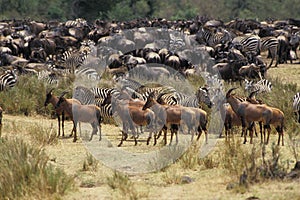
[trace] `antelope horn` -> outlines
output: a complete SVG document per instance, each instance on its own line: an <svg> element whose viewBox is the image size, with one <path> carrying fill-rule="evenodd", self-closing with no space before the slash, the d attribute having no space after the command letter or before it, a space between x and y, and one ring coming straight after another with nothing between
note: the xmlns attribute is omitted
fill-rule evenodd
<svg viewBox="0 0 300 200"><path fill-rule="evenodd" d="M256 90L254 91L249 94L249 98L252 99L252 97L260 90Z"/></svg>
<svg viewBox="0 0 300 200"><path fill-rule="evenodd" d="M47 93L48 94L50 94L54 89L55 88L51 88Z"/></svg>
<svg viewBox="0 0 300 200"><path fill-rule="evenodd" d="M230 88L226 94L226 98L229 97L230 93L234 90L238 88L231 88L231 90Z"/></svg>
<svg viewBox="0 0 300 200"><path fill-rule="evenodd" d="M59 98L62 98L66 93L67 95L68 91L64 91Z"/></svg>

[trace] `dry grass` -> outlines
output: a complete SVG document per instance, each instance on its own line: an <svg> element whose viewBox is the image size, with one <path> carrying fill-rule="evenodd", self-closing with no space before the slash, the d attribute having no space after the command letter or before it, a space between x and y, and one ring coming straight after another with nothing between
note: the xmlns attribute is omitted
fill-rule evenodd
<svg viewBox="0 0 300 200"><path fill-rule="evenodd" d="M127 175L111 169L95 159L80 139L77 143L72 143L72 138L52 138L56 132L57 120L33 115L29 117L8 115L4 112L2 136L11 139L22 139L35 147L42 147L53 166L63 170L68 175L74 176L77 189L70 192L57 195L56 198L77 200L92 199L234 199L245 199L249 197L257 197L261 199L300 199L300 180L277 179L273 180L267 179L261 180L259 174L255 174L257 179L244 188L236 188L232 190L227 190L228 185L239 182L239 177L245 169L249 173L254 159L256 168L262 166L262 160L260 138L254 138L254 145L242 145L239 141L239 135L236 135L234 146L228 147L223 138L219 140L215 149L206 157L201 159L197 156L199 153L198 144L194 145L173 164L157 172L133 175ZM277 163L289 172L299 157L299 125L295 123L289 117L287 125L286 145L279 148L280 157ZM300 72L300 65L281 65L277 68L271 68L268 75L274 79L279 76L283 82L291 82L300 84L295 74ZM122 149L129 152L138 153L148 152L160 149L161 145L154 146L145 144L146 133L140 137L137 147L133 146L132 140L124 142ZM120 134L118 127L105 124L102 131L110 141L112 146L119 144ZM276 143L277 135L272 132L270 145L266 146L266 159L270 161L276 149L272 148L272 143ZM71 130L72 126L71 122L66 122L66 136ZM185 176L191 178L191 183L183 184L181 179ZM290 96L294 89L287 87L286 95ZM42 199L29 194L28 199ZM287 110L287 116L291 116L291 111ZM272 103L276 103L274 100L275 96L270 99ZM289 106L282 103L278 106ZM279 100L285 97L278 97ZM33 134L28 131L33 130Z"/></svg>

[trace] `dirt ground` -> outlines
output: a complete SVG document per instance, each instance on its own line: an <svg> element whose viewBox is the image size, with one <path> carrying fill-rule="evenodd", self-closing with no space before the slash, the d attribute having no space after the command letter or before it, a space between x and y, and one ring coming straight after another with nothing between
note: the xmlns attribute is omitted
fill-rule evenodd
<svg viewBox="0 0 300 200"><path fill-rule="evenodd" d="M131 139L121 147L116 147L120 138L120 132L117 126L104 124L102 128L103 140L99 142L98 135L94 137L92 142L85 142L83 137L73 144L72 138L59 138L55 144L45 146L45 150L49 156L51 163L63 169L69 174L75 177L77 189L60 198L67 200L115 199L203 199L207 200L226 199L270 199L300 199L300 180L276 180L250 185L247 189L240 191L226 189L229 185L238 181L235 177L230 176L226 170L221 167L215 167L207 168L200 165L193 169L184 169L181 164L177 162L164 169L153 172L148 172L149 162L146 157L150 157L151 152L159 152L163 147L161 143L154 147L145 143L146 133L139 138L139 142L136 147ZM57 123L56 119L51 119L41 116L31 116L29 117L8 115L4 114L3 123L3 136L25 138L25 140L30 138L29 134L27 129L35 124L39 126L46 127L50 129L56 129ZM278 77L287 82L291 81L300 85L300 65L280 65L279 67L270 69L269 75L273 77ZM131 184L124 184L124 188L114 189L110 186L109 182L115 173L115 169L119 169L122 173L127 172ZM295 163L288 144L280 149L286 159L290 159L290 169ZM217 140L216 149L210 152L210 156L214 159L218 159L220 154L218 150L224 142L224 137ZM98 159L94 159L88 169L84 169L84 164L91 153ZM158 168L164 167L166 163L159 165L164 160L157 160L153 163ZM70 133L72 125L69 120L66 124L66 133ZM288 76L284 76L286 67L293 72ZM271 143L277 141L277 135L271 135ZM182 177L187 177L189 183L182 182ZM177 155L161 154L167 156L174 156L175 160ZM181 134L179 140L185 137L187 137ZM181 149L177 149L178 156L180 153ZM87 132L83 127L83 133ZM259 137L254 139L258 141Z"/></svg>

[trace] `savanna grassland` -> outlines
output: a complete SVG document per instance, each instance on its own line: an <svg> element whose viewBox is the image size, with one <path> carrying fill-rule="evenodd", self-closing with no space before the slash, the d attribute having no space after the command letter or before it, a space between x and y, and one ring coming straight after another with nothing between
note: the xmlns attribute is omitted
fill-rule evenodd
<svg viewBox="0 0 300 200"><path fill-rule="evenodd" d="M43 107L46 86L31 88L31 95L19 93L16 87L9 91L9 95L0 94L3 102L9 102L4 107L2 134L0 142L1 153L0 158L0 199L59 199L74 200L97 199L250 199L300 199L300 178L292 179L286 176L293 168L300 155L300 125L295 122L292 110L292 98L295 93L300 90L300 64L282 64L275 68L271 68L268 72L268 77L273 84L273 93L261 98L269 105L280 108L284 111L286 120L285 127L285 146L277 146L277 135L273 127L269 145L264 146L260 144L260 137L255 137L253 145L242 143L239 130L235 130L234 140L226 143L224 138L218 139L217 145L207 156L200 158L199 151L203 136L200 141L191 145L187 151L178 159L174 163L155 172L132 175L116 171L106 166L88 151L82 140L73 143L71 138L56 137L57 131L57 120L50 117L52 106ZM121 148L128 151L145 152L161 148L163 144L159 143L155 148L151 145L147 146L142 137L135 148L130 139ZM120 132L118 126L105 124L102 127L102 133L112 140L111 145L116 146L120 137ZM68 136L73 125L69 120L66 124L66 132ZM243 95L245 91L241 88L236 92ZM98 137L94 136L93 142L98 142ZM35 85L35 80L26 81L30 86L30 81ZM54 93L60 94L62 87ZM241 176L244 172L248 177ZM66 88L70 85L66 83Z"/></svg>

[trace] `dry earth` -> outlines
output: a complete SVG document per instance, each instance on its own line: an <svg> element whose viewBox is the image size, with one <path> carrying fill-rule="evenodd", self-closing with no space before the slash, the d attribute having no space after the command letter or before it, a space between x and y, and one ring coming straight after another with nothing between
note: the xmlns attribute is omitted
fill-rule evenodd
<svg viewBox="0 0 300 200"><path fill-rule="evenodd" d="M110 199L130 199L129 195L126 196L120 189L113 189L109 186L108 181L114 174L114 168L129 172L143 172L143 168L149 166L148 153L162 149L161 143L155 147L146 145L143 137L139 138L138 146L134 147L132 141L125 142L123 147L117 148L118 141L120 134L118 127L111 125L103 125L102 129L104 137L107 141L98 142L98 136L94 137L92 142L85 142L81 139L75 143L72 142L72 138L59 138L57 144L50 145L46 145L45 149L53 164L63 169L69 174L75 176L77 189L62 197L62 199L71 200ZM269 181L252 185L246 191L225 190L228 184L237 181L236 177L232 177L221 167L215 167L209 168L199 165L194 169L184 169L181 162L172 164L167 168L156 172L132 174L128 175L132 185L124 190L138 199L245 199L251 197L257 197L261 199L300 199L300 180L283 180ZM46 118L41 116L33 116L29 117L4 115L3 124L3 135L10 137L21 137L30 140L28 128L35 125L49 128L49 130L56 129L57 121L53 119ZM300 65L297 64L289 65L279 65L279 67L270 69L269 75L273 77L278 77L285 82L294 82L300 85ZM223 153L219 151L224 143L224 139L219 139L216 148L209 155L213 162L219 162L217 161ZM295 163L288 144L280 149L285 159L290 159L291 164L290 169ZM89 157L90 151L98 158L102 158L98 161L94 160L90 168L83 171L83 164ZM181 179L182 176L187 176L192 179L192 183L176 183L176 179ZM71 122L67 122L66 133L69 133L71 129ZM271 139L274 143L277 139L277 135L272 135ZM159 168L160 160L153 163ZM286 75L287 68L291 73ZM137 157L140 158L133 162L131 161ZM108 152L111 152L113 156L110 157ZM180 139L187 136L180 135ZM147 155L146 158L139 155ZM104 163L108 161L113 163ZM258 142L258 138L254 139ZM171 155L162 154L167 156Z"/></svg>

